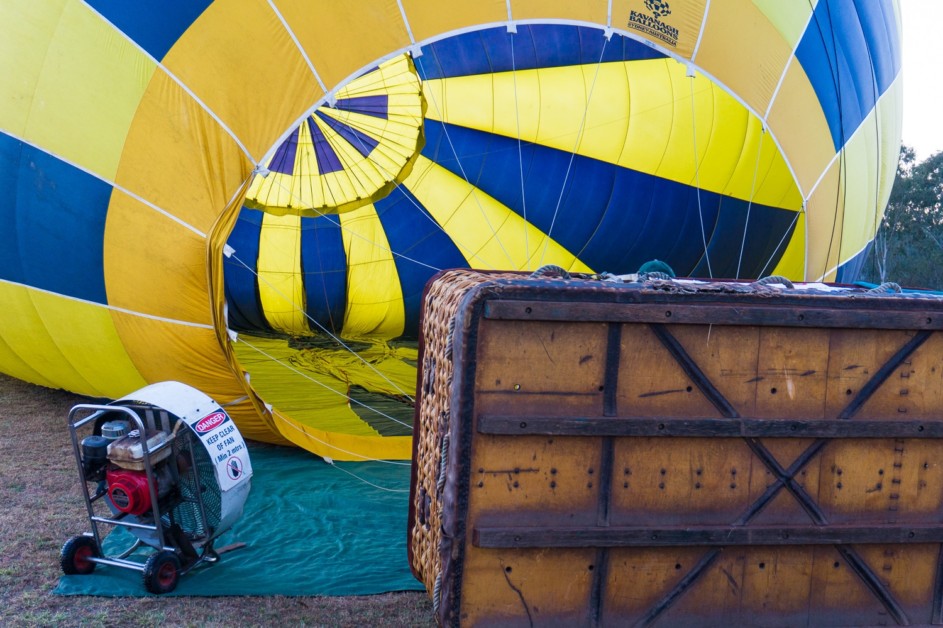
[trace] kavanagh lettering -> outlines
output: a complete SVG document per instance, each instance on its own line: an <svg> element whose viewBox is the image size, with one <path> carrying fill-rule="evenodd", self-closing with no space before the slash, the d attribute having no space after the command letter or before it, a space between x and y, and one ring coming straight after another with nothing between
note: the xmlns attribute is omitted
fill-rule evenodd
<svg viewBox="0 0 943 628"><path fill-rule="evenodd" d="M677 45L679 32L677 28L667 25L656 18L633 10L630 14L627 27L643 32L672 45Z"/></svg>

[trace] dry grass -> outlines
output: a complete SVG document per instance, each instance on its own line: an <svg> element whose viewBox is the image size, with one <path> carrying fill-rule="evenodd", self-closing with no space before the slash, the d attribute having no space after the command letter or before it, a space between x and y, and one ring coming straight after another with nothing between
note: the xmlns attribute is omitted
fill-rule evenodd
<svg viewBox="0 0 943 628"><path fill-rule="evenodd" d="M0 374L0 564L0 624L5 626L288 626L433 626L431 605L425 592L410 592L358 597L152 597L130 598L64 597L52 594L60 576L59 551L65 540L88 529L87 515L81 496L66 420L71 406L88 400L79 396L27 384Z"/></svg>

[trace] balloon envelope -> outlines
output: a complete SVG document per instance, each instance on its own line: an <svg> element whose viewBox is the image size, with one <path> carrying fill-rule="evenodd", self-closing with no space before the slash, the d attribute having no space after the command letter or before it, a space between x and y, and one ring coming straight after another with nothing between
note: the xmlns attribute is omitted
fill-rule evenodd
<svg viewBox="0 0 943 628"><path fill-rule="evenodd" d="M775 273L806 280L854 278L880 221L896 171L901 121L900 20L897 0L821 0L815 3L674 1L453 3L367 1L319 6L316 19L306 4L294 0L136 3L13 0L0 6L0 65L7 83L0 107L0 173L11 193L0 214L0 370L27 381L115 399L150 382L179 379L210 394L228 410L248 438L300 445L334 458L409 458L409 435L384 412L374 421L352 399L411 396L411 350L377 340L415 335L424 281L442 267L532 269L551 263L582 272L632 273L652 257L667 261L681 275L743 278ZM327 332L358 341L333 346L359 358L351 365L319 343ZM278 358L281 377L261 366Z"/></svg>

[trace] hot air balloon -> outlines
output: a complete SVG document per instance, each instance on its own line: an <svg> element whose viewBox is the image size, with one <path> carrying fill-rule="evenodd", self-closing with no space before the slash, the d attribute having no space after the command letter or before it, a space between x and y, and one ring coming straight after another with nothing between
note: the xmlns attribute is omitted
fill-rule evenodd
<svg viewBox="0 0 943 628"><path fill-rule="evenodd" d="M415 346L390 340L416 335L423 284L440 269L459 267L529 271L550 263L578 273L630 273L657 257L685 276L747 278L776 274L803 280L853 280L876 232L893 183L901 134L900 11L897 0L821 0L814 2L666 0L456 2L446 6L428 1L321 3L315 8L296 0L111 3L103 0L9 1L0 6L0 62L6 81L0 107L0 165L10 194L0 213L0 371L30 382L113 399L151 382L179 379L221 402L249 439L295 444L336 459L410 458L409 420L383 404L410 403L415 384Z"/></svg>

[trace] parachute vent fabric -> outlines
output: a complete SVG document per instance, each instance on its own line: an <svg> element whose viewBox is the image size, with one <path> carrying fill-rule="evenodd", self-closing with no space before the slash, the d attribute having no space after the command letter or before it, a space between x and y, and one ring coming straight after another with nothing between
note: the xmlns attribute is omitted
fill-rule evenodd
<svg viewBox="0 0 943 628"><path fill-rule="evenodd" d="M895 177L901 134L901 25L899 0L724 0L537 1L431 3L414 0L319 4L317 12L299 0L166 1L8 0L0 6L0 70L6 81L0 104L0 178L11 192L0 210L0 371L27 381L113 399L154 381L179 380L206 392L226 407L248 439L298 446L340 460L408 457L411 357L375 343L416 336L423 286L441 268L532 270L551 263L572 272L629 274L651 258L665 261L681 276L748 278L774 274L798 280L854 280L878 227ZM326 337L364 366L323 366ZM397 401L402 411L371 407L377 399ZM303 357L292 352L313 337Z"/></svg>

